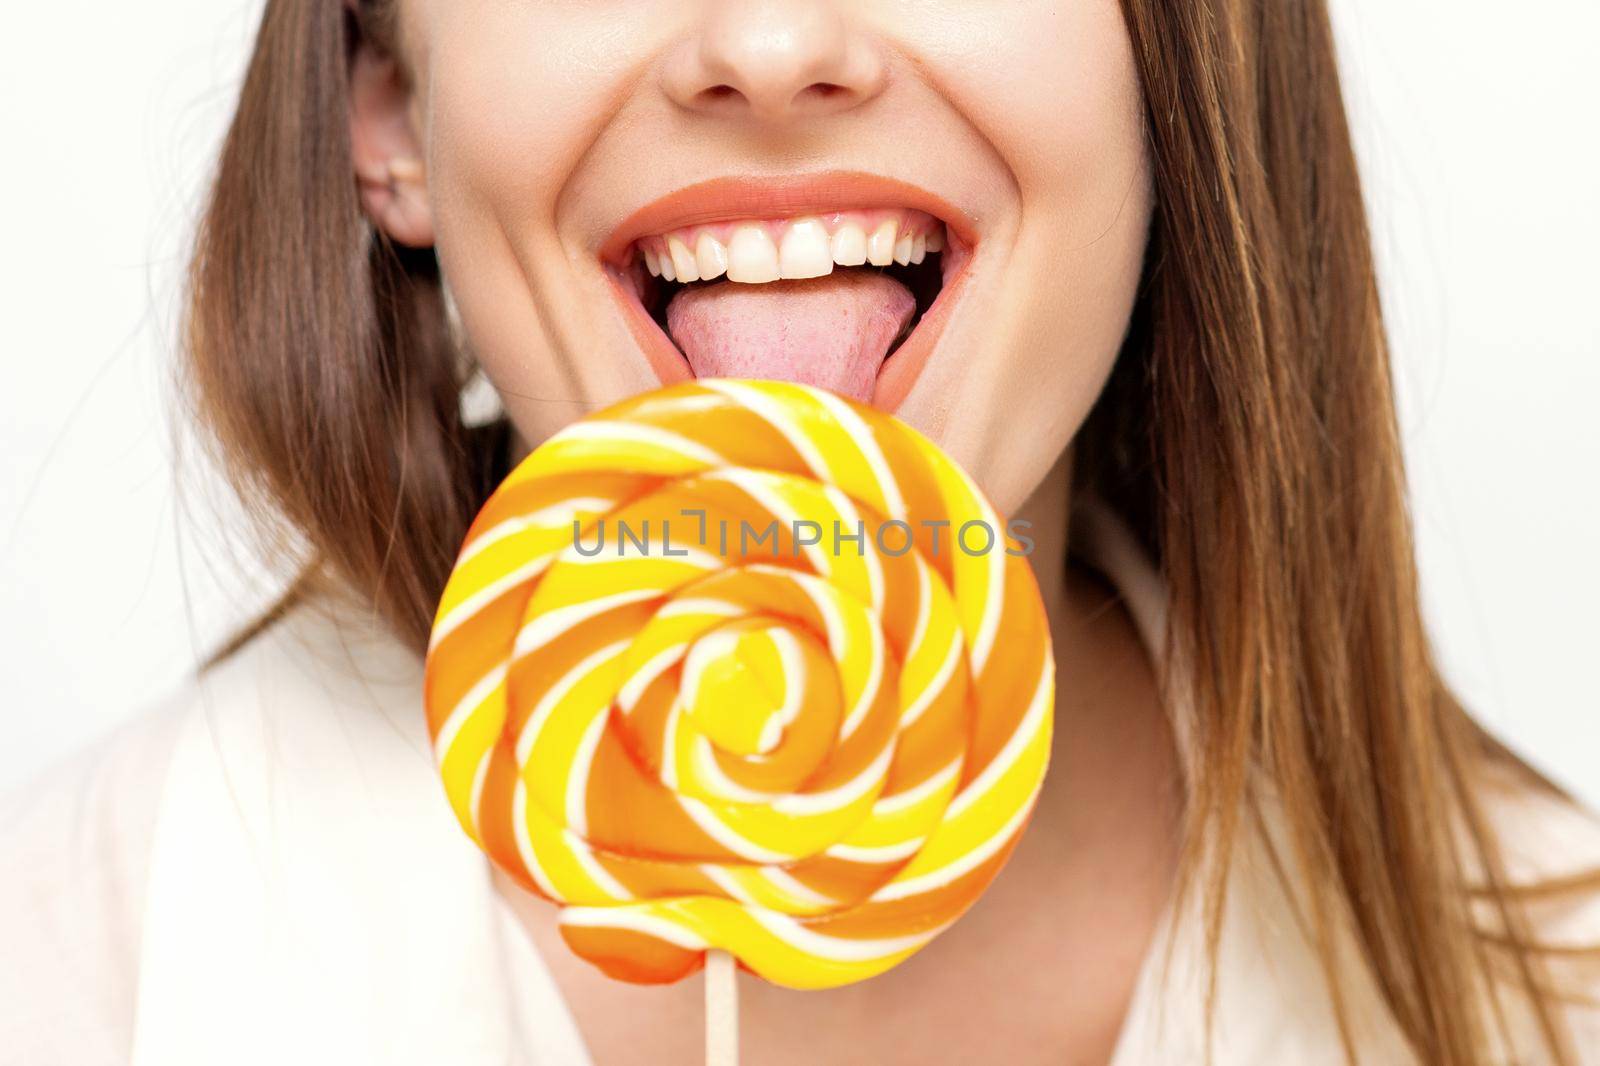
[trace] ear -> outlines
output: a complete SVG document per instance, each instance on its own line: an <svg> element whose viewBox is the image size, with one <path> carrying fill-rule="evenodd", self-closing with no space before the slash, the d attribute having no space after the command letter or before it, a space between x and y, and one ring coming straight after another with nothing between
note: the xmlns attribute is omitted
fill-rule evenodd
<svg viewBox="0 0 1600 1066"><path fill-rule="evenodd" d="M421 145L410 116L411 91L398 60L365 41L358 43L351 62L349 107L353 164L363 207L370 219L396 243L413 247L429 247L435 240Z"/></svg>

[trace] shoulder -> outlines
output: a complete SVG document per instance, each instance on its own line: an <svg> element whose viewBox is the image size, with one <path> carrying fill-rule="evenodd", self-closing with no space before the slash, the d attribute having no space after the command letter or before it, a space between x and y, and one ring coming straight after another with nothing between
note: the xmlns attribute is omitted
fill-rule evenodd
<svg viewBox="0 0 1600 1066"><path fill-rule="evenodd" d="M0 941L7 945L0 967L0 994L8 1004L0 1040L21 1062L127 1062L147 930L153 859L173 802L173 782L198 763L213 764L242 802L281 782L311 746L326 751L367 731L395 737L385 693L417 691L420 666L406 650L377 632L301 608L270 627L222 663L177 685L160 701L142 709L112 733L0 798Z"/></svg>
<svg viewBox="0 0 1600 1066"><path fill-rule="evenodd" d="M1487 774L1480 795L1487 816L1501 846L1511 879L1519 881L1566 877L1600 869L1600 815L1584 803L1507 768L1494 768Z"/></svg>
<svg viewBox="0 0 1600 1066"><path fill-rule="evenodd" d="M96 743L60 763L31 782L0 797L0 895L0 941L6 944L4 963L0 965L0 993L21 1025L3 1027L0 1040L23 1061L43 1063L123 1061L132 1023L134 981L149 851L162 784L180 724L194 694L187 684Z"/></svg>
<svg viewBox="0 0 1600 1066"><path fill-rule="evenodd" d="M1578 943L1581 938L1600 945L1600 815L1583 803L1511 768L1495 767L1486 774L1479 794L1483 812L1500 853L1508 883L1519 896L1528 900L1530 921L1537 923L1537 933L1553 942Z"/></svg>
<svg viewBox="0 0 1600 1066"><path fill-rule="evenodd" d="M1600 1055L1600 815L1579 801L1563 795L1510 766L1496 766L1486 774L1480 795L1485 819L1499 849L1512 899L1523 905L1527 936L1541 947L1538 956L1584 1062L1584 1055ZM1496 923L1492 909L1484 900L1480 919L1493 928Z"/></svg>

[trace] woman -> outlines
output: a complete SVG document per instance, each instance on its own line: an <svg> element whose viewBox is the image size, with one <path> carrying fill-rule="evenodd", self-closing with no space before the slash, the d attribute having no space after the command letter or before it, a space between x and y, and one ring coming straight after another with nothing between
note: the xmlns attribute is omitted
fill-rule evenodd
<svg viewBox="0 0 1600 1066"><path fill-rule="evenodd" d="M422 730L419 657L465 525L512 462L573 417L639 391L695 375L791 378L827 385L897 413L961 460L1003 512L1031 521L1061 677L1053 766L1028 834L992 890L954 928L896 971L857 986L806 995L745 981L744 1046L752 1061L1577 1062L1600 1051L1600 1015L1579 1001L1600 989L1600 826L1481 730L1441 683L1422 630L1382 321L1327 19L1321 3L1069 3L447 3L441 0L270 0L194 257L187 352L197 410L281 562L299 575L281 604L163 707L15 802L6 819L9 1047L27 1062L375 1061L572 1062L692 1061L699 1052L698 989L612 983L563 950L550 909L491 871L448 815ZM505 418L465 418L462 393L479 369L504 405Z"/></svg>

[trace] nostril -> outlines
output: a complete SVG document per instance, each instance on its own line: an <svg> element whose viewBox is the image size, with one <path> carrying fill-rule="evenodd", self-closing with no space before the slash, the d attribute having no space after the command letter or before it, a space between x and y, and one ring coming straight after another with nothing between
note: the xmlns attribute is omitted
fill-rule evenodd
<svg viewBox="0 0 1600 1066"><path fill-rule="evenodd" d="M836 82L813 82L798 92L789 102L789 109L805 109L809 106L826 106L836 101L844 101L854 94L849 85L840 85ZM758 110L763 100L759 98L749 98L737 87L724 82L719 85L708 86L695 95L702 107L739 107L739 102L746 101Z"/></svg>
<svg viewBox="0 0 1600 1066"><path fill-rule="evenodd" d="M733 84L720 83L701 90L694 94L694 106L710 114L736 115L750 109L753 103L746 93Z"/></svg>
<svg viewBox="0 0 1600 1066"><path fill-rule="evenodd" d="M827 102L851 95L851 90L846 86L830 82L816 82L801 90L794 99L794 103L800 104L806 101ZM741 90L730 84L722 83L701 90L698 95L704 103L716 104L733 99L744 99L745 95Z"/></svg>

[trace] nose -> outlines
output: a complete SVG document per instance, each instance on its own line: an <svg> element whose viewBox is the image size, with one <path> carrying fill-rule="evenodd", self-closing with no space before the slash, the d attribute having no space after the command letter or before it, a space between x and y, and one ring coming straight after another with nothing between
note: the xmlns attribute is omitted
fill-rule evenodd
<svg viewBox="0 0 1600 1066"><path fill-rule="evenodd" d="M858 107L881 92L887 76L885 58L874 42L849 24L839 8L853 4L855 0L709 0L694 33L670 55L662 82L669 97L682 108L710 115L751 118L771 125L836 113Z"/></svg>

